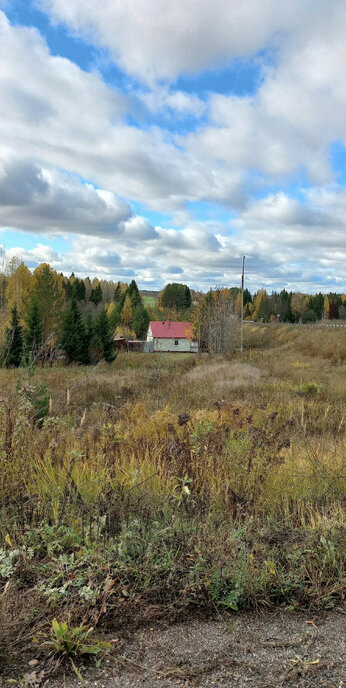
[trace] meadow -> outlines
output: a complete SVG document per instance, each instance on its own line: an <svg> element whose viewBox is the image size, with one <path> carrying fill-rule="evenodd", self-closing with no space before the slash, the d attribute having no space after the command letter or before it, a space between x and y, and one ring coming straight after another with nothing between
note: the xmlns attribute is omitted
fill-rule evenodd
<svg viewBox="0 0 346 688"><path fill-rule="evenodd" d="M155 619L181 619L193 613L206 614L268 608L328 610L341 607L344 590L343 576L346 340L343 328L296 328L289 325L260 325L247 323L243 357L182 354L122 354L110 365L17 369L0 371L0 580L1 584L0 663L7 672L20 653L26 657L35 642L38 653L55 617L74 625L89 624L101 633L112 628L131 628Z"/></svg>
<svg viewBox="0 0 346 688"><path fill-rule="evenodd" d="M155 308L156 300L157 299L153 296L143 296L143 304L146 309L149 306L153 308Z"/></svg>

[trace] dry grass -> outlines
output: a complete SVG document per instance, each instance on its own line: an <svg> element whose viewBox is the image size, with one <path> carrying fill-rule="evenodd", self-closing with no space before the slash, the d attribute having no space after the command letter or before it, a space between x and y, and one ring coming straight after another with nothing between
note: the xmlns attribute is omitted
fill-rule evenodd
<svg viewBox="0 0 346 688"><path fill-rule="evenodd" d="M343 461L345 454L345 390L341 382L345 370L343 332L324 331L319 355L316 350L319 333L296 328L247 325L245 361L241 363L236 355L227 359L193 356L123 354L110 366L38 369L30 379L22 370L0 371L0 498L0 572L2 576L2 643L15 650L16 637L21 648L38 627L47 625L58 612L72 620L103 624L184 612L196 603L199 608L240 608L276 604L294 607L304 605L328 608L339 604L343 594L342 571L343 514ZM13 623L11 617L17 595L26 600L30 589L37 602ZM50 399L50 412L44 421L37 423L37 407L45 393ZM44 381L48 391L39 388Z"/></svg>
<svg viewBox="0 0 346 688"><path fill-rule="evenodd" d="M198 366L187 373L185 378L188 385L203 384L208 386L209 390L215 389L214 393L224 395L228 392L240 388L250 388L258 384L265 373L261 370L247 364L225 362L213 362Z"/></svg>

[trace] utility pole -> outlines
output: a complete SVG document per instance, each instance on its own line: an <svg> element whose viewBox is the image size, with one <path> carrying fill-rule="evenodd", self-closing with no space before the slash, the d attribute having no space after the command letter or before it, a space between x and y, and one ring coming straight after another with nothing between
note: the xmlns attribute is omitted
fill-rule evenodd
<svg viewBox="0 0 346 688"><path fill-rule="evenodd" d="M243 256L242 267L241 289L241 329L240 333L241 337L240 344L240 354L242 357L243 351L243 313L244 307L243 309L244 303L243 305L244 293L244 276L245 260L245 256Z"/></svg>

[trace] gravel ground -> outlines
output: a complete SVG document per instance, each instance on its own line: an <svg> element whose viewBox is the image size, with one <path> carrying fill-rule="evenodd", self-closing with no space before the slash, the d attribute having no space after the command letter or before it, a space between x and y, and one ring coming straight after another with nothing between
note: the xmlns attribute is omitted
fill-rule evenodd
<svg viewBox="0 0 346 688"><path fill-rule="evenodd" d="M262 688L301 687L346 688L346 680L343 663L345 644L345 615L338 612L327 613L322 616L288 612L273 614L247 614L228 616L216 621L192 621L174 625L162 625L143 629L134 634L129 641L115 635L111 636L113 650L110 659L104 661L100 669L88 667L83 670L84 685L71 673L28 685L54 688L78 688L83 685L98 688L172 688L186 686L198 688L208 688L215 686L222 688ZM39 666L35 670L39 674Z"/></svg>

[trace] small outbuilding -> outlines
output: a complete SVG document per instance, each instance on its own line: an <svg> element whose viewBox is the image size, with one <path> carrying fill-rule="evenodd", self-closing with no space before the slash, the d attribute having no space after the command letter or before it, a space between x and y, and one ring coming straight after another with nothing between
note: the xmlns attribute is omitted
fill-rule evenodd
<svg viewBox="0 0 346 688"><path fill-rule="evenodd" d="M153 351L178 352L189 352L198 353L198 343L194 338L192 332L191 323L186 321L175 321L167 320L165 321L150 321L147 336L147 342L153 342Z"/></svg>
<svg viewBox="0 0 346 688"><path fill-rule="evenodd" d="M126 351L127 349L127 344L126 337L122 335L115 335L114 339L115 345L115 349L118 351Z"/></svg>
<svg viewBox="0 0 346 688"><path fill-rule="evenodd" d="M118 351L124 351L140 353L149 353L153 352L153 341L141 340L127 340L124 335L117 335L114 337L115 345L115 349Z"/></svg>

